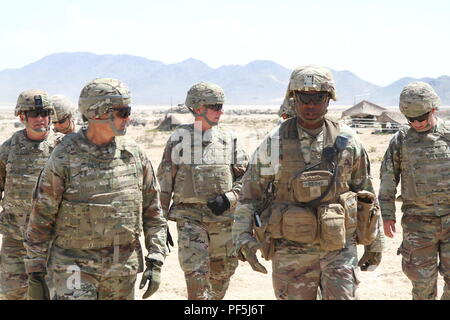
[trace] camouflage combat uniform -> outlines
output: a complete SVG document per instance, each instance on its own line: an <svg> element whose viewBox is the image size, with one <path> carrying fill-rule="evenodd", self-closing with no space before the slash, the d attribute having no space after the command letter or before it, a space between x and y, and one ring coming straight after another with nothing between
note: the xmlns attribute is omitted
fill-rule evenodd
<svg viewBox="0 0 450 320"><path fill-rule="evenodd" d="M320 161L326 133L322 130L316 137L310 135L297 124L297 116L285 121L281 126L270 134L255 152L248 169L243 178L243 188L235 214L235 221L233 229L233 237L238 249L243 245L249 242L255 241L252 235L253 214L261 205L267 185L271 181L277 179L276 185L277 191L273 204L274 208L277 204L288 205L291 201L287 187L289 178L302 168ZM274 254L272 258L273 278L274 291L277 299L315 299L320 286L323 299L354 299L356 287L359 282L357 275L357 258L355 225L347 227L345 248L337 251L324 251L317 243L303 244L282 238L275 240ZM354 192L365 190L373 192L369 167L369 160L355 132L346 126L340 126L339 134L349 138L349 144L341 154L338 164L338 189L337 194L342 194L350 190ZM280 164L279 169L270 170L272 165L266 149L272 149L271 144L279 140L280 150ZM381 238L371 245L373 250L382 250Z"/></svg>
<svg viewBox="0 0 450 320"><path fill-rule="evenodd" d="M2 240L0 272L0 299L15 300L26 299L28 276L25 270L24 260L26 253L23 243L24 230L31 211L31 203L33 191L38 177L53 149L55 144L55 136L50 132L43 141L32 140L27 137L27 131L24 129L16 132L0 146L0 191L3 192L2 203L3 210L0 215L0 230L3 235ZM46 93L40 90L29 90L23 92L19 97L15 112L18 116L22 111L34 110L35 106L26 100L37 95L42 96L44 110L47 106L45 100Z"/></svg>
<svg viewBox="0 0 450 320"><path fill-rule="evenodd" d="M237 139L231 132L215 126L204 132L197 130L192 124L179 126L174 132L166 145L161 163L157 174L161 187L161 203L164 210L169 213L169 219L177 222L179 252L179 261L187 282L188 299L222 299L228 287L230 278L233 274L238 264L231 237L231 226L233 219L232 215L237 201L237 195L241 187L241 178L246 168L248 161L246 154L237 144ZM214 215L206 205L207 200L219 194L224 193L230 202L230 209L219 216ZM171 199L173 203L169 210Z"/></svg>
<svg viewBox="0 0 450 320"><path fill-rule="evenodd" d="M81 130L76 133L69 134L55 149L43 171L35 195L33 209L26 234L26 246L28 251L27 272L45 272L48 259L48 268L52 273L56 292L55 299L134 299L134 285L137 273L142 271L141 249L138 238L143 228L148 256L162 262L166 254L165 244L167 223L162 214L158 194L159 188L150 162L134 141L121 137L116 137L112 143L99 147L89 142L85 136L85 131ZM81 276L81 285L68 286L69 278L75 279L72 272L79 269Z"/></svg>
<svg viewBox="0 0 450 320"><path fill-rule="evenodd" d="M54 136L50 134L44 141L34 141L27 138L25 130L20 130L0 146L0 190L4 192L2 203L3 210L1 214L1 227L3 235L1 254L1 293L2 299L25 299L28 278L23 260L27 254L23 244L23 234L31 207L32 194L40 172L44 166L53 148L54 142Z"/></svg>
<svg viewBox="0 0 450 320"><path fill-rule="evenodd" d="M402 270L412 283L412 298L422 300L435 299L437 295L437 283L438 271L444 276L445 284L442 299L450 299L450 196L450 124L436 117L437 123L431 130L424 132L419 132L407 126L402 127L393 137L386 152L381 166L379 199L383 220L395 221L395 199L398 185L401 181L402 213L401 225L403 229L403 241L397 253L402 255ZM415 117L437 107L438 98L434 91L428 84L417 82L407 85L402 92L400 108L406 116ZM431 97L436 100L427 105L426 96ZM410 109L405 108L407 100L411 100Z"/></svg>
<svg viewBox="0 0 450 320"><path fill-rule="evenodd" d="M371 192L374 197L370 173L370 161L356 133L351 129L325 117L326 109L314 119L324 123L316 129L306 129L300 126L300 115L288 119L268 134L253 155L245 175L233 226L233 240L242 260L247 260L255 271L266 272L263 266L258 267L255 248L261 247L264 258L272 261L273 288L277 299L316 299L319 287L323 299L355 299L357 286L359 282L357 274L357 243L366 244L366 252L381 254L384 239L381 230L381 217L377 215L376 204L373 200L370 207L374 215L371 237L367 241L359 231L360 222L359 193ZM315 91L327 96L318 105L327 106L330 98L335 100L335 84L330 70L318 66L304 66L293 70L286 95L286 100L301 92Z"/></svg>
<svg viewBox="0 0 450 320"><path fill-rule="evenodd" d="M159 197L159 187L151 163L138 145L131 139L124 137L131 112L131 92L123 82L109 78L99 78L91 81L81 90L79 101L79 111L87 119L88 127L75 133L67 134L56 147L42 172L34 194L32 211L25 235L25 246L27 250L26 269L30 275L29 294L34 299L48 299L42 277L48 269L51 274L55 290L54 299L87 299L91 300L116 299L134 299L134 286L138 272L143 272L143 260L139 237L143 230L147 250L146 269L142 278L150 283L145 296L150 296L158 289L160 281L160 270L166 255L166 245L167 222L162 213ZM146 283L141 283L141 289Z"/></svg>

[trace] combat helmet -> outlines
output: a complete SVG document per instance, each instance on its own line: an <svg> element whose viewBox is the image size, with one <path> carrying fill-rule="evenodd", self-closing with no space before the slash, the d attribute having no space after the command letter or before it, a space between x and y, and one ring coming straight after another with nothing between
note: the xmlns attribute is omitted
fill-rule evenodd
<svg viewBox="0 0 450 320"><path fill-rule="evenodd" d="M36 89L27 90L22 92L17 99L17 103L16 105L14 114L17 116L27 111L36 110L49 110L52 115L53 111L51 100L49 96L45 91Z"/></svg>
<svg viewBox="0 0 450 320"><path fill-rule="evenodd" d="M128 112L131 112L131 107L129 106L132 102L130 89L120 80L109 78L97 78L85 85L80 94L78 108L79 106L79 111L88 122L99 123L109 123L109 125L116 135L120 136L126 134L126 129L120 129L115 126L114 121L114 108L129 108ZM105 114L109 115L108 119L97 119Z"/></svg>
<svg viewBox="0 0 450 320"><path fill-rule="evenodd" d="M97 78L85 85L80 94L79 101L79 105L78 105L80 113L88 119L95 119L107 113L112 113L114 107L128 105L131 103L131 93L127 86L119 80L110 78Z"/></svg>
<svg viewBox="0 0 450 320"><path fill-rule="evenodd" d="M58 95L60 94L51 96L51 99L54 111L54 116L52 117L52 121L60 121L66 119L73 118L75 114L75 108L71 101L65 96L63 95Z"/></svg>
<svg viewBox="0 0 450 320"><path fill-rule="evenodd" d="M430 111L434 108L437 109L440 105L440 99L433 88L427 83L418 81L419 82L413 82L404 87L400 95L399 107L401 112L407 117L418 117L425 114Z"/></svg>
<svg viewBox="0 0 450 320"><path fill-rule="evenodd" d="M192 112L192 109L198 109L201 105L205 105L224 104L224 93L223 89L219 86L213 83L201 82L194 85L188 90L185 104Z"/></svg>
<svg viewBox="0 0 450 320"><path fill-rule="evenodd" d="M307 91L311 90L318 91L324 91L329 92L331 99L337 101L336 94L336 87L335 82L333 78L332 72L328 69L320 66L314 65L308 65L306 66L302 66L297 68L292 72L286 94L287 99L293 96L294 91Z"/></svg>

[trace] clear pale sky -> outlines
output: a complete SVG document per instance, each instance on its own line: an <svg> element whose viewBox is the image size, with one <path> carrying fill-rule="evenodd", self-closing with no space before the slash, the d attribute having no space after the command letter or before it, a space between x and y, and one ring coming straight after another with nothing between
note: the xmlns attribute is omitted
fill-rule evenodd
<svg viewBox="0 0 450 320"><path fill-rule="evenodd" d="M349 0L332 1L328 0L225 0L168 0L164 1L134 0L123 1L109 0L56 0L2 1L0 25L0 70L21 67L52 53L85 51L100 54L131 54L166 63L176 63L192 57L202 61L215 68L220 66L233 64L244 65L254 60L271 60L292 69L299 65L314 63L326 66L336 70L349 70L364 79L378 85L386 85L402 77L437 77L441 75L450 75L450 0L415 1L391 0L363 1Z"/></svg>

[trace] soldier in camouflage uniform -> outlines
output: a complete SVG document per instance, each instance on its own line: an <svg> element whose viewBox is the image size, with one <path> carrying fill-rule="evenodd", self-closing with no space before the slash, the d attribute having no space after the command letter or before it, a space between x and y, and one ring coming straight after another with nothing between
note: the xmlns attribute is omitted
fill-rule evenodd
<svg viewBox="0 0 450 320"><path fill-rule="evenodd" d="M24 259L26 255L26 251L23 245L24 228L31 208L32 193L40 172L44 166L54 146L54 137L50 130L50 117L52 110L50 98L44 91L32 89L23 92L19 95L14 115L20 116L20 121L25 124L25 129L18 131L0 146L0 190L3 194L2 203L3 210L0 217L0 229L3 235L1 251L0 278L0 299L26 299L28 277L25 271Z"/></svg>
<svg viewBox="0 0 450 320"><path fill-rule="evenodd" d="M295 116L295 112L293 106L294 103L293 98L288 98L290 99L284 99L284 100L280 107L278 112L278 116L285 120L287 119Z"/></svg>
<svg viewBox="0 0 450 320"><path fill-rule="evenodd" d="M75 118L75 108L71 102L66 96L62 95L53 95L51 98L54 111L54 115L52 118L53 126L53 130L60 133L65 134L73 133L76 129Z"/></svg>
<svg viewBox="0 0 450 320"><path fill-rule="evenodd" d="M444 276L445 284L442 299L450 299L450 178L450 124L436 117L435 113L440 103L440 99L430 85L422 82L414 82L404 87L400 97L400 110L408 120L409 126L404 126L394 135L384 156L380 172L381 183L379 193L379 201L384 222L384 232L390 238L394 237L396 219L395 212L395 199L397 186L401 180L402 209L403 215L401 221L403 232L403 242L397 253L402 255L402 270L412 283L412 299L436 299L438 270Z"/></svg>
<svg viewBox="0 0 450 320"><path fill-rule="evenodd" d="M89 82L80 93L79 110L88 120L88 127L66 136L53 152L42 173L34 194L32 213L25 235L25 245L27 250L26 269L33 279L39 280L48 268L51 272L55 289L54 299L102 300L107 299L134 299L134 286L137 274L143 270L142 251L139 241L139 236L143 230L148 254L145 259L147 267L141 282L141 288L149 283L144 299L157 291L160 281L160 271L166 255L166 234L167 222L160 207L159 188L151 163L138 145L132 140L124 137L129 122L131 97L129 89L117 79L100 78ZM33 292L45 291L36 280Z"/></svg>
<svg viewBox="0 0 450 320"><path fill-rule="evenodd" d="M293 70L285 99L293 98L296 116L287 120L268 134L251 158L250 164L243 178L243 184L233 226L233 239L240 257L243 261L247 260L255 271L267 273L267 269L257 259L256 252L260 248L264 258L272 261L274 293L277 299L316 299L319 287L323 299L355 299L358 282L357 265L363 270L372 269L380 263L383 244L381 221L371 181L369 159L356 133L348 127L325 117L330 99L336 100L335 85L331 72L327 69L317 66L305 66ZM356 244L365 244L365 252L358 265Z"/></svg>
<svg viewBox="0 0 450 320"><path fill-rule="evenodd" d="M161 186L161 202L170 219L177 222L179 254L179 261L186 278L188 299L222 299L225 294L238 263L233 247L231 236L232 215L237 201L237 195L241 187L241 178L246 169L248 161L246 154L237 144L237 139L233 132L220 128L218 123L223 112L224 94L223 90L215 84L202 82L192 86L188 92L185 104L195 116L194 124L182 125L177 128L167 142L157 176Z"/></svg>

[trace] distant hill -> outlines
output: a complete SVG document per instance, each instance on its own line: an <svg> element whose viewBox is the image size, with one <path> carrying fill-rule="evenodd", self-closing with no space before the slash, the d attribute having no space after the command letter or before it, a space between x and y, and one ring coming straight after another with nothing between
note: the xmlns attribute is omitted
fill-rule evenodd
<svg viewBox="0 0 450 320"><path fill-rule="evenodd" d="M199 81L210 81L218 84L224 88L227 104L242 105L276 105L281 103L286 90L291 70L272 61L257 60L243 66L239 65L223 66L215 69L200 61L192 58L178 63L170 64L130 55L99 55L83 52L75 53L60 53L49 55L35 62L18 69L7 69L0 72L0 105L14 104L20 91L32 88L41 88L52 94L66 94L76 103L82 87L90 80L100 77L113 77L124 81L132 91L135 104L156 105L175 105L184 102L186 93L190 86ZM362 100L367 100L383 106L398 105L398 97L404 85L417 79L403 78L385 87L381 87L361 79L349 71L338 71L332 70L337 84L338 100L335 104L344 105L352 105ZM444 105L450 105L450 76L442 76L436 79L430 78L418 79L429 83L436 89Z"/></svg>

